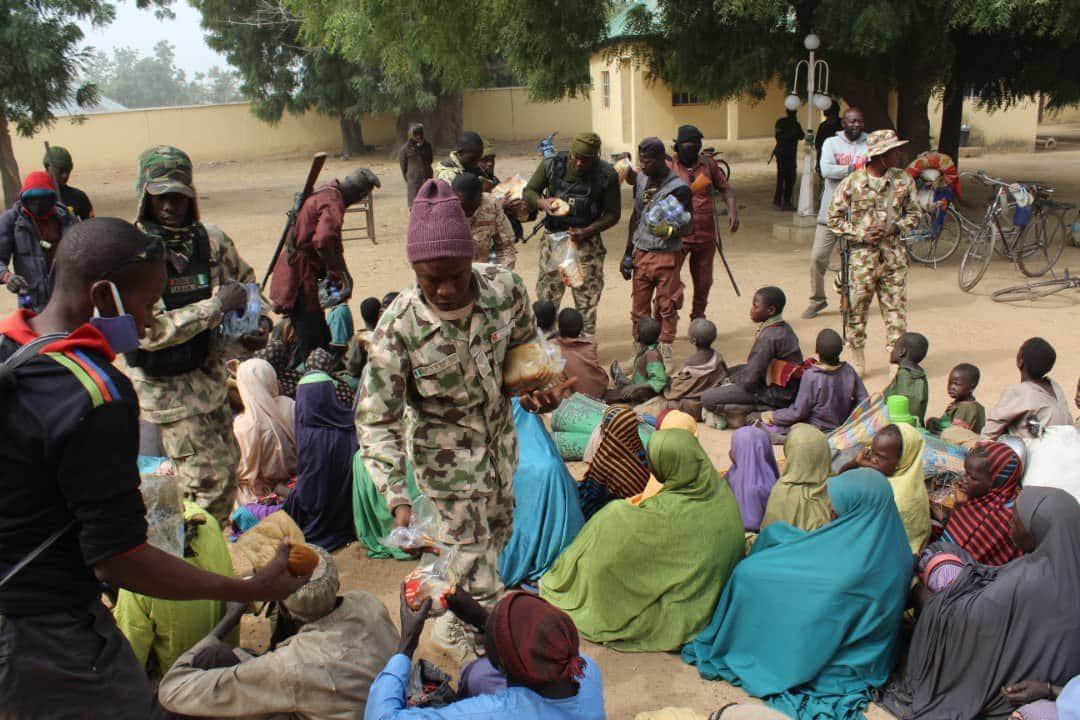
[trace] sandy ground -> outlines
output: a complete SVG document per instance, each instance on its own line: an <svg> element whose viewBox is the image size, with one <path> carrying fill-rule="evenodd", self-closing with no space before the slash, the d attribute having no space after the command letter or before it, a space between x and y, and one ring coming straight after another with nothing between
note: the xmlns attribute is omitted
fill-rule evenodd
<svg viewBox="0 0 1080 720"><path fill-rule="evenodd" d="M958 255L937 270L913 266L910 277L910 328L928 335L931 350L924 364L931 384L930 415L941 411L946 403L945 382L949 369L958 362L973 362L983 370L977 397L991 405L1005 386L1016 381L1015 354L1020 341L1035 334L1046 337L1059 351L1054 375L1070 396L1080 374L1080 335L1076 333L1077 291L1034 304L1003 306L989 300L991 291L1023 281L1013 265L997 259L973 294L963 294L956 285ZM736 298L719 264L708 313L720 329L717 346L731 363L746 357L755 329L747 315L753 289L766 284L780 285L789 295L789 318L809 354L819 329L840 326L836 304L812 322L798 319L809 295L808 248L774 241L771 226L790 217L770 209L773 169L761 162L734 162L732 179L738 193L742 230L726 237L727 253L744 296ZM296 157L253 161L226 158L198 165L195 174L203 220L220 225L237 243L242 254L261 277L278 238L285 211L306 173L308 159ZM591 645L586 651L603 667L609 717L628 718L642 710L681 705L704 713L744 696L741 691L725 683L703 681L674 654L622 654ZM360 163L378 172L384 183L375 200L377 245L365 239L346 244L347 260L357 283L354 316L363 297L400 289L412 281L404 246L407 217L403 184L396 166L385 153L349 161L330 159L324 171L324 180L346 173ZM988 155L963 160L964 170L982 169L1008 179L1040 180L1059 187L1058 198L1080 200L1080 144L1067 141L1051 152ZM629 216L630 191L624 187L624 222L607 234L606 291L599 311L601 361L627 360L631 353L629 285L617 274ZM399 583L412 564L368 560L356 544L338 553L344 589L362 588L380 596L396 619ZM133 159L124 170L76 173L72 182L89 193L99 214L132 218L135 208ZM885 386L888 371L880 316L871 315L867 356L871 391ZM505 178L516 173L527 177L537 162L529 147L499 160L498 173ZM535 284L538 244L534 241L520 248L517 269L531 289ZM703 429L702 440L719 466L725 468L729 433ZM1069 245L1058 267L1080 271L1080 249ZM981 191L966 188L967 216L981 216ZM1058 127L1049 132L1061 138L1078 136L1075 127ZM675 346L677 359L689 354L689 343L682 337ZM11 310L13 297L0 294L0 312ZM420 654L449 665L422 644ZM888 716L873 708L870 718Z"/></svg>

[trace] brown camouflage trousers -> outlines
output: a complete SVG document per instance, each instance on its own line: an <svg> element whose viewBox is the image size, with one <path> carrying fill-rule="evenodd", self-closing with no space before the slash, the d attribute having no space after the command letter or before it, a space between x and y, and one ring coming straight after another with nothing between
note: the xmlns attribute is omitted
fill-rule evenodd
<svg viewBox="0 0 1080 720"><path fill-rule="evenodd" d="M596 334L597 311L604 285L603 265L606 254L606 250L600 237L596 236L587 241L580 243L577 247L578 258L585 280L581 288L571 288L575 306L584 318L584 333L592 335ZM552 262L551 253L551 244L546 230L541 240L539 256L539 271L536 289L536 299L552 301L558 311L566 288L556 268L559 262Z"/></svg>
<svg viewBox="0 0 1080 720"><path fill-rule="evenodd" d="M848 341L852 349L864 348L866 340L866 330L870 306L876 294L885 328L886 342L889 352L907 328L907 282L908 263L906 255L902 249L898 252L888 248L864 247L852 247L849 268L850 277L851 309L848 320Z"/></svg>
<svg viewBox="0 0 1080 720"><path fill-rule="evenodd" d="M482 604L490 607L501 598L505 590L498 568L498 556L512 535L514 504L512 481L506 487L497 489L491 496L460 500L454 499L432 498L440 521L439 541L456 549L457 560L454 566L461 587Z"/></svg>
<svg viewBox="0 0 1080 720"><path fill-rule="evenodd" d="M233 431L233 419L228 405L223 405L219 410L158 426L165 452L175 465L185 488L185 496L203 508L224 526L233 508L237 492L237 468L239 460L239 449Z"/></svg>

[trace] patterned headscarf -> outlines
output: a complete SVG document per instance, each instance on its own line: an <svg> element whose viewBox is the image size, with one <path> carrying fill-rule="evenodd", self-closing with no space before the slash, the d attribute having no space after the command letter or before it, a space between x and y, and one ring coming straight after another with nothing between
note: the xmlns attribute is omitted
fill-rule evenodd
<svg viewBox="0 0 1080 720"><path fill-rule="evenodd" d="M988 461L990 474L993 480L993 488L981 497L971 498L957 507L948 520L944 532L944 538L966 549L977 563L989 565L1002 565L1018 557L1022 554L1013 541L1010 528L1011 506L1019 491L1019 480L1022 475L1023 467L1017 454L1004 443L993 442L980 445Z"/></svg>
<svg viewBox="0 0 1080 720"><path fill-rule="evenodd" d="M650 473L645 449L638 433L638 419L634 412L625 406L612 406L601 420L601 440L585 478L604 486L613 495L620 498L628 498L640 493L645 489Z"/></svg>
<svg viewBox="0 0 1080 720"><path fill-rule="evenodd" d="M323 372L332 379L336 398L347 407L352 407L355 399L355 391L342 378L340 373L334 371L335 362L333 356L326 350L322 348L316 348L309 355L305 363L305 374L313 372Z"/></svg>
<svg viewBox="0 0 1080 720"><path fill-rule="evenodd" d="M495 607L492 618L494 646L500 668L505 671L508 678L534 689L543 687L562 680L579 679L584 676L585 660L579 655L579 635L576 627L568 615L535 595L515 591L503 598Z"/></svg>

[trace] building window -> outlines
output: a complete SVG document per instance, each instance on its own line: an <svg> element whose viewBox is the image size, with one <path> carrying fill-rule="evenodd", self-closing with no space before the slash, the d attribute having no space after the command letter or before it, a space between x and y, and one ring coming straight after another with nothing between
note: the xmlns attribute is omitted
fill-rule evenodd
<svg viewBox="0 0 1080 720"><path fill-rule="evenodd" d="M601 75L602 87L602 107L605 109L610 109L611 105L611 80L609 71L602 71Z"/></svg>
<svg viewBox="0 0 1080 720"><path fill-rule="evenodd" d="M697 95L683 92L684 93L672 93L672 105L676 106L697 105L701 103Z"/></svg>

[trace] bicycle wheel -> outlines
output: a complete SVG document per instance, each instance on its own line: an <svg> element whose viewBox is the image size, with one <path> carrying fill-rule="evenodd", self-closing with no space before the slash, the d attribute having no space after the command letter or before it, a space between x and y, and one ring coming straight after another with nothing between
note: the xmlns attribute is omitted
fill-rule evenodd
<svg viewBox="0 0 1080 720"><path fill-rule="evenodd" d="M935 233L933 217L924 213L917 228L903 237L911 260L920 264L934 266L947 260L958 249L961 232L960 222L954 211L945 211L940 226Z"/></svg>
<svg viewBox="0 0 1080 720"><path fill-rule="evenodd" d="M996 291L990 296L995 302L1016 302L1031 301L1052 295L1075 286L1075 282L1065 278L1011 287Z"/></svg>
<svg viewBox="0 0 1080 720"><path fill-rule="evenodd" d="M1066 230L1060 215L1041 212L1032 221L1019 238L1016 257L1016 264L1021 273L1029 277L1040 277L1050 271L1063 252L1065 244Z"/></svg>
<svg viewBox="0 0 1080 720"><path fill-rule="evenodd" d="M975 287L982 278L992 259L995 240L994 226L992 222L986 222L973 233L970 243L961 260L959 272L959 285L962 290L969 292Z"/></svg>

